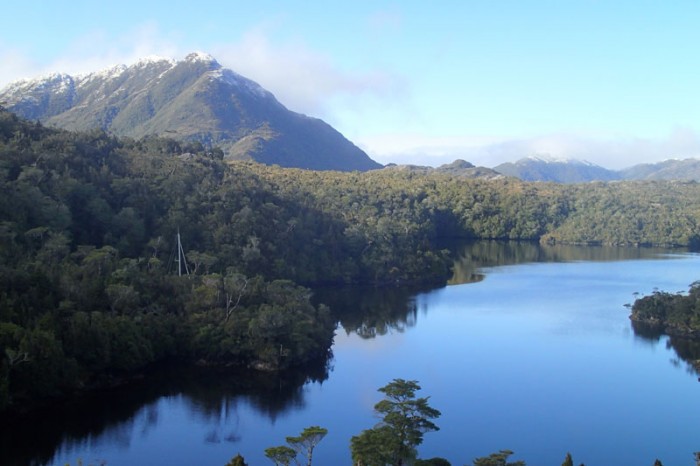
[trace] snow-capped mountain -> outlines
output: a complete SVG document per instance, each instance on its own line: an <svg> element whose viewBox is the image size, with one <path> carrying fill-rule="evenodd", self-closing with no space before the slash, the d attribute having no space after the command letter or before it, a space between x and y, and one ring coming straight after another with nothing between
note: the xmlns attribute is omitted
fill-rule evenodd
<svg viewBox="0 0 700 466"><path fill-rule="evenodd" d="M222 67L211 54L193 53L180 60L158 57L146 57L129 66L119 65L84 75L53 74L33 79L14 82L0 91L0 100L6 108L24 118L71 130L103 129L116 135L138 138L151 135L159 135L200 142L221 147L228 158L253 160L282 166L326 170L368 170L382 167L324 121L293 112L287 109L269 92L253 81Z"/></svg>
<svg viewBox="0 0 700 466"><path fill-rule="evenodd" d="M559 158L546 155L533 155L521 159L513 163L509 162L498 165L493 169L502 174L519 178L526 181L547 181L563 183L572 183L594 181L608 181L620 179L620 174L612 170L607 169L589 162L575 159Z"/></svg>

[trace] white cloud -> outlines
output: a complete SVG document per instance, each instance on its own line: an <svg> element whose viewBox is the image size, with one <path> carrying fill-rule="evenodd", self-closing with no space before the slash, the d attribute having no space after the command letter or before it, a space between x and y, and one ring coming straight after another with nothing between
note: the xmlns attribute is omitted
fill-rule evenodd
<svg viewBox="0 0 700 466"><path fill-rule="evenodd" d="M314 116L325 118L334 115L333 107L340 101L352 107L358 99L381 99L394 96L404 88L401 80L387 72L381 70L361 71L362 72L344 70L335 65L330 58L312 49L299 41L292 41L282 44L273 43L265 26L249 30L238 43L217 46L212 52L221 64L255 81L273 93L281 103L292 110Z"/></svg>
<svg viewBox="0 0 700 466"><path fill-rule="evenodd" d="M17 79L34 77L52 72L76 74L99 70L118 64L129 64L152 54L181 60L187 53L198 50L210 53L223 65L257 82L276 96L281 103L292 110L312 116L322 118L338 128L344 120L362 120L364 115L380 106L387 107L390 102L400 102L405 91L405 83L395 75L378 69L360 71L343 69L334 63L332 59L314 50L299 40L290 40L280 43L272 40L277 27L274 23L267 23L249 30L238 40L228 43L218 43L202 50L201 45L182 45L184 41L180 35L164 33L155 22L147 22L115 38L98 28L79 37L58 57L42 64L30 58L30 54L22 50L5 47L0 42L0 59L4 67L0 75L0 88Z"/></svg>
<svg viewBox="0 0 700 466"><path fill-rule="evenodd" d="M384 164L391 163L436 166L451 162L457 159L463 159L471 161L477 159L476 155L485 147L497 143L498 139L486 137L471 137L467 136L459 137L433 137L414 133L406 134L394 133L362 138L354 141L375 160Z"/></svg>
<svg viewBox="0 0 700 466"><path fill-rule="evenodd" d="M7 47L0 43L0 61L3 65L2 73L0 73L0 88L13 81L26 78L31 77L37 74L38 64L29 59L26 53L16 48Z"/></svg>
<svg viewBox="0 0 700 466"><path fill-rule="evenodd" d="M98 70L120 63L129 64L144 56L157 55L180 59L191 51L200 50L211 53L225 66L257 82L270 91L286 106L292 110L325 119L366 151L373 158L382 163L410 163L435 166L461 158L478 165L490 167L533 154L549 154L553 156L582 159L613 169L671 158L700 157L700 137L695 130L679 127L663 138L625 137L596 137L564 133L555 133L516 139L504 136L464 136L438 137L421 133L427 127L435 127L438 123L422 121L425 117L412 100L407 79L384 69L344 69L330 57L309 46L301 39L276 37L282 29L279 24L267 23L248 30L239 39L202 48L202 44L186 45L183 37L177 33L163 32L156 23L149 21L114 38L102 30L96 29L78 38L60 56L47 62L39 62L27 49L0 42L0 62L4 64L0 76L0 87L14 80L57 71L75 74ZM368 27L389 24L396 29L401 27L401 17L390 11L369 18ZM401 127L406 134L380 134L383 128ZM415 133L408 133L408 128L416 128Z"/></svg>
<svg viewBox="0 0 700 466"><path fill-rule="evenodd" d="M118 64L130 64L145 56L155 55L177 58L184 53L177 44L177 37L164 35L156 23L150 22L139 25L118 38L111 37L99 30L92 31L76 40L63 55L55 60L49 65L53 70L71 73L84 73L98 70Z"/></svg>
<svg viewBox="0 0 700 466"><path fill-rule="evenodd" d="M360 146L373 158L381 163L414 164L436 166L459 159L463 159L480 166L493 167L501 163L514 161L533 154L545 154L557 157L585 160L610 169L619 169L642 163L654 163L669 159L700 158L700 135L690 128L675 128L666 138L658 139L633 137L599 138L568 134L555 134L519 139L476 137L433 138L427 137L423 138L412 135L394 135L368 139L360 142Z"/></svg>
<svg viewBox="0 0 700 466"><path fill-rule="evenodd" d="M42 62L29 58L30 54L23 50L0 46L0 60L3 64L3 69L0 75L0 87L19 79L30 78L54 72L77 74L100 70L118 64L130 64L145 56L154 55L177 58L184 54L177 44L177 36L167 36L160 31L156 23L142 24L118 37L111 37L102 30L92 30L80 36L59 56L47 62Z"/></svg>

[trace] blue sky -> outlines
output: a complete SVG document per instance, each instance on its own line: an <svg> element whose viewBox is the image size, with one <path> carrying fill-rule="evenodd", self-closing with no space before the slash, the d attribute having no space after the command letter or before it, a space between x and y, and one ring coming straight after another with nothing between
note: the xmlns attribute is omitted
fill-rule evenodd
<svg viewBox="0 0 700 466"><path fill-rule="evenodd" d="M97 70L118 63L128 64L145 55L159 55L179 59L194 50L211 53L222 64L262 84L290 109L326 120L380 162L415 163L434 166L460 158L488 167L533 154L584 159L613 169L671 158L700 157L700 62L695 54L700 44L700 1L557 0L488 0L383 2L357 0L349 2L284 1L121 1L108 4L91 1L53 2L27 0L4 5L0 42L0 87L17 79L55 71L77 73Z"/></svg>

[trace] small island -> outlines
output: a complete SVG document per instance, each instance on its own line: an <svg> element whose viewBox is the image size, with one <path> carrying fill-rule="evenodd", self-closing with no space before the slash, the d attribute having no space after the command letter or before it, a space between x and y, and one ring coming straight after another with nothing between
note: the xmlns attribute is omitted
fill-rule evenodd
<svg viewBox="0 0 700 466"><path fill-rule="evenodd" d="M690 285L688 294L655 291L651 295L642 297L636 300L632 306L632 311L630 318L634 326L648 330L661 332L670 336L691 339L700 339L700 281L696 281Z"/></svg>
<svg viewBox="0 0 700 466"><path fill-rule="evenodd" d="M646 338L657 339L664 334L670 336L667 345L673 349L681 360L686 361L695 372L700 374L700 280L691 284L687 294L655 291L651 295L638 298L631 307L632 311L630 317L635 333Z"/></svg>

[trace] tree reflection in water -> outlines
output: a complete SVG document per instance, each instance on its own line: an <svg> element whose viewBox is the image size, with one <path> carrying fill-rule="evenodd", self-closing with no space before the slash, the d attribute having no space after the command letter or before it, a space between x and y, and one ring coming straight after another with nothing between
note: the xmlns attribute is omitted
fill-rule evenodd
<svg viewBox="0 0 700 466"><path fill-rule="evenodd" d="M575 262L584 261L601 262L659 258L674 251L664 248L646 248L595 246L561 245L541 245L536 242L490 240L492 241L459 241L447 243L443 246L451 251L454 258L453 275L448 284L453 285L478 282L484 279L484 274L479 271L486 268L528 263L547 262Z"/></svg>
<svg viewBox="0 0 700 466"><path fill-rule="evenodd" d="M669 361L676 366L680 366L683 362L688 372L700 375L700 341L672 336L667 336L657 327L655 328L639 322L631 322L634 333L640 340L655 344L659 342L662 338L666 338L666 349L673 349L677 357Z"/></svg>
<svg viewBox="0 0 700 466"><path fill-rule="evenodd" d="M481 271L485 268L537 262L619 261L646 258L662 258L664 253L672 253L670 249L652 248L628 248L597 246L553 245L542 245L532 242L498 241L462 241L447 242L441 246L451 251L454 258L452 277L447 284L452 285L481 282L485 276ZM416 325L418 315L418 311L414 298L419 293L428 291L432 288L411 287L389 288L330 287L315 289L314 304L323 303L330 307L340 327L347 333L354 333L367 340L393 332L401 332Z"/></svg>
<svg viewBox="0 0 700 466"><path fill-rule="evenodd" d="M159 369L142 380L121 387L88 394L53 407L0 419L0 465L46 464L79 451L91 451L90 445L113 443L128 445L139 435L145 436L165 421L160 419L162 403L185 402L196 416L210 426L201 439L203 443L238 442L242 435L236 422L242 406L248 406L273 422L284 413L305 406L304 383L327 380L331 358L330 353L326 359L303 369L281 373L262 373L228 369L168 367ZM377 288L316 288L313 300L329 305L338 323L338 329L368 339L395 332L402 332L416 325L420 311L414 296L430 289L411 287ZM532 262L611 261L660 257L659 253L673 251L653 249L558 246L543 246L533 243L482 241L457 245L451 248L455 258L454 275L450 283L469 283L483 280L482 268ZM691 368L700 357L700 343L669 338L667 344L674 348L679 360L687 362ZM635 334L647 341L659 341L660 334L653 335L635 328ZM82 457L84 461L99 464L99 459Z"/></svg>
<svg viewBox="0 0 700 466"><path fill-rule="evenodd" d="M178 399L190 405L192 413L213 426L202 441L218 443L222 441L235 442L240 438L239 433L225 429L235 426L238 408L245 402L273 422L287 410L305 406L303 387L306 382L321 382L328 378L330 354L327 359L295 371L272 373L219 368L184 368L180 366L160 367L146 378L124 386L87 394L48 408L38 408L29 412L6 415L0 421L0 463L6 466L50 463L57 454L90 450L90 446L98 442L129 446L135 435L145 436L159 425L160 403ZM82 458L86 461L99 464L100 458Z"/></svg>

